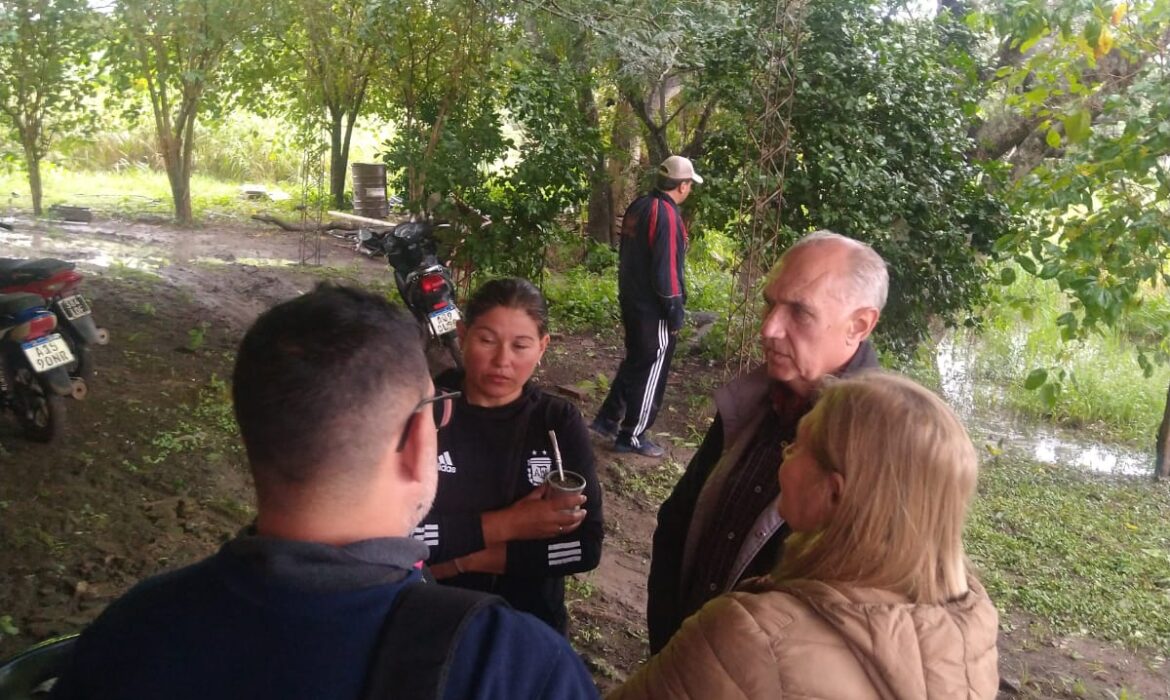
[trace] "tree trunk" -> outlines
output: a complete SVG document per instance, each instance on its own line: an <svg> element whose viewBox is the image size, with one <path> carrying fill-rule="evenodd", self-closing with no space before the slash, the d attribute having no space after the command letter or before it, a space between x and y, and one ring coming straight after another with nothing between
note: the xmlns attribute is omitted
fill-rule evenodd
<svg viewBox="0 0 1170 700"><path fill-rule="evenodd" d="M623 100L617 103L611 135L611 150L609 158L608 173L610 183L611 221L611 242L615 242L617 231L617 219L632 200L638 189L638 177L636 172L639 165L640 146L639 131L639 124L628 103Z"/></svg>
<svg viewBox="0 0 1170 700"><path fill-rule="evenodd" d="M176 223L183 226L188 226L193 222L189 186L189 168L185 174L182 155L182 137L169 133L160 135L160 143L165 167L172 195Z"/></svg>
<svg viewBox="0 0 1170 700"><path fill-rule="evenodd" d="M650 163L656 166L672 154L667 138L667 130L670 120L666 114L666 105L678 91L665 84L647 95L628 89L622 91L623 98L633 113L645 128L646 146ZM661 114L662 122L655 119L655 107Z"/></svg>
<svg viewBox="0 0 1170 700"><path fill-rule="evenodd" d="M330 108L331 121L330 126L330 194L337 209L343 209L344 201L347 163L348 159L348 134L345 135L343 148L343 112Z"/></svg>
<svg viewBox="0 0 1170 700"><path fill-rule="evenodd" d="M352 133L358 114L358 107L354 107L352 112L348 113L345 119L345 124L341 152L339 158L341 171L344 173L348 170L348 164ZM344 193L344 185L342 190Z"/></svg>
<svg viewBox="0 0 1170 700"><path fill-rule="evenodd" d="M193 168L193 155L195 115L193 107L187 117L181 140L179 173L181 184L181 197L176 197L177 208L180 223L185 226L189 226L194 223L191 199L190 181Z"/></svg>
<svg viewBox="0 0 1170 700"><path fill-rule="evenodd" d="M599 243L609 244L611 240L613 222L612 197L609 186L609 178L606 169L606 157L603 150L599 150L589 175L590 189L586 229L589 236ZM579 101L586 123L593 129L600 129L599 109L591 86L586 85L579 88Z"/></svg>
<svg viewBox="0 0 1170 700"><path fill-rule="evenodd" d="M1162 421L1157 434L1156 451L1156 457L1154 473L1155 480L1170 477L1170 388L1168 388L1167 397Z"/></svg>
<svg viewBox="0 0 1170 700"><path fill-rule="evenodd" d="M648 153L649 163L656 167L666 160L671 154L669 146L666 137L665 128L661 129L648 129L646 142Z"/></svg>
<svg viewBox="0 0 1170 700"><path fill-rule="evenodd" d="M38 217L42 216L42 186L41 175L39 166L40 160L35 148L30 149L27 145L25 148L27 172L33 207L34 216Z"/></svg>

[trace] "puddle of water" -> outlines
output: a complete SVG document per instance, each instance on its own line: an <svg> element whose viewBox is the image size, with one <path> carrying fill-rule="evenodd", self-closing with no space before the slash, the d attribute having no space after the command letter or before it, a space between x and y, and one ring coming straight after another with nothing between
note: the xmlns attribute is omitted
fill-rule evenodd
<svg viewBox="0 0 1170 700"><path fill-rule="evenodd" d="M291 267L299 267L300 263L298 261L286 259L244 258L234 258L230 261L220 258L204 256L199 256L193 259L195 263L217 266L239 265L257 267L274 267L278 268Z"/></svg>
<svg viewBox="0 0 1170 700"><path fill-rule="evenodd" d="M1098 443L1079 432L1055 426L1041 424L1018 415L1007 406L1000 393L993 387L977 387L974 376L978 350L978 341L966 334L949 333L938 345L935 356L942 394L960 416L975 442L1020 455L1041 463L1069 466L1100 474L1148 476L1153 470L1153 454L1121 445Z"/></svg>
<svg viewBox="0 0 1170 700"><path fill-rule="evenodd" d="M87 229L78 231L86 235L77 237L55 232L46 233L34 228L27 226L12 232L0 229L0 254L9 249L8 255L15 257L58 257L74 261L83 261L87 264L100 268L121 267L158 275L161 268L169 266L175 261L161 255L159 247L132 239L120 239L116 236L99 235L103 232ZM208 256L196 256L193 261L204 264L223 265L250 265L256 267L291 267L299 264L295 260L252 257L244 258L235 258L230 261ZM181 254L178 262L186 261Z"/></svg>

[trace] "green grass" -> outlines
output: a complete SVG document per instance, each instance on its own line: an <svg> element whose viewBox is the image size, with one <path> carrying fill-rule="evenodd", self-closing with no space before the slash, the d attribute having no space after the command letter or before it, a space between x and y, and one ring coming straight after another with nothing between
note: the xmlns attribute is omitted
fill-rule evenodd
<svg viewBox="0 0 1170 700"><path fill-rule="evenodd" d="M645 505L656 508L668 498L686 466L669 457L650 466L628 464L619 459L610 465L609 469L614 481L614 488L628 496L640 501Z"/></svg>
<svg viewBox="0 0 1170 700"><path fill-rule="evenodd" d="M299 139L296 125L278 117L263 117L237 108L219 121L210 121L204 116L197 121L194 145L195 168L201 173L222 180L246 182L275 182L299 180L306 151ZM52 160L72 170L123 171L144 167L162 169L153 118L144 104L144 111L135 119L127 119L115 113L104 113L100 120L103 128L95 133L61 139L53 144ZM382 145L393 133L393 126L377 119L363 117L356 126L350 142L350 162L377 162ZM320 132L317 137L322 145L328 144L328 135Z"/></svg>
<svg viewBox="0 0 1170 700"><path fill-rule="evenodd" d="M978 346L974 380L978 386L1003 387L1003 395L996 392L995 403L1005 400L1013 409L1033 417L1074 428L1088 429L1111 440L1150 442L1160 422L1170 379L1170 366L1156 366L1151 377L1145 377L1137 361L1139 346L1135 342L1146 343L1167 320L1167 305L1154 295L1140 312L1124 317L1120 328L1073 343L1063 342L1055 319L1069 309L1052 281L1042 281L1022 275L1005 293L1006 301L987 312L985 327L974 341ZM1050 368L1049 377L1062 370L1067 373L1053 402L1047 403L1043 392L1026 388L1025 381L1032 369Z"/></svg>
<svg viewBox="0 0 1170 700"><path fill-rule="evenodd" d="M554 326L559 330L570 331L592 330L598 332L611 332L620 325L620 309L618 305L618 285L617 256L604 250L591 249L586 252L584 264L551 271L547 275L544 288ZM731 240L717 233L709 233L696 242L687 253L686 282L688 312L715 312L719 318L714 329L705 340L704 347L722 353L733 279L729 270L734 261ZM683 341L688 330L684 328Z"/></svg>
<svg viewBox="0 0 1170 700"><path fill-rule="evenodd" d="M122 171L71 171L47 164L42 170L43 204L47 214L50 206L57 203L89 207L101 215L135 216L150 214L170 217L173 213L172 197L166 173L143 168L135 168ZM242 219L262 211L289 211L299 200L291 184L283 187L293 198L281 203L262 200L247 200L240 197L239 184L195 174L191 178L192 205L195 218L202 220L224 217ZM0 171L0 193L17 193L0 200L5 210L15 208L31 213L32 206L25 173L19 170Z"/></svg>
<svg viewBox="0 0 1170 700"><path fill-rule="evenodd" d="M197 402L189 408L173 427L159 432L149 439L154 452L143 458L147 464L160 464L175 455L189 454L234 453L239 451L239 436L230 396L230 389L224 381L214 376L201 388Z"/></svg>
<svg viewBox="0 0 1170 700"><path fill-rule="evenodd" d="M1170 497L1170 484L1133 480L1112 480L1086 477L1072 470L1013 459L997 459L984 466L966 538L969 554L982 581L1000 609L1019 609L1045 620L1056 634L1083 634L1170 654Z"/></svg>
<svg viewBox="0 0 1170 700"><path fill-rule="evenodd" d="M620 311L618 303L617 267L594 272L582 267L574 267L562 273L551 273L547 276L544 291L549 303L550 321L555 329L569 332L585 330L610 331L620 327Z"/></svg>

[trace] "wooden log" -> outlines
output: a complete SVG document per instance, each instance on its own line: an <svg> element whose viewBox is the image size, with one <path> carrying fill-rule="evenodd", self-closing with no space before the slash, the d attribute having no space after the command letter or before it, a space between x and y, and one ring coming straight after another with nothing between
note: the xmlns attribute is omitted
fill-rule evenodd
<svg viewBox="0 0 1170 700"><path fill-rule="evenodd" d="M395 222L382 219L371 218L333 210L327 212L332 216L338 217L344 220L363 224L367 226L382 227L392 227L396 226L401 222Z"/></svg>
<svg viewBox="0 0 1170 700"><path fill-rule="evenodd" d="M348 222L343 222L335 221L323 222L319 227L315 224L297 224L286 221L278 217L267 214L255 214L250 218L261 222L273 224L284 230L292 232L307 232L337 230L356 230L358 227Z"/></svg>

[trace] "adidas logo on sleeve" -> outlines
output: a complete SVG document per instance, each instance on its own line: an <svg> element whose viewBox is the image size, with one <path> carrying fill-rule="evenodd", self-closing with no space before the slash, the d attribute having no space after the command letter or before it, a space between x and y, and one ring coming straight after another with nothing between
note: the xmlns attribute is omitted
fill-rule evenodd
<svg viewBox="0 0 1170 700"><path fill-rule="evenodd" d="M456 473L456 469L454 465L449 451L445 451L438 456L438 471L446 473L454 474Z"/></svg>

